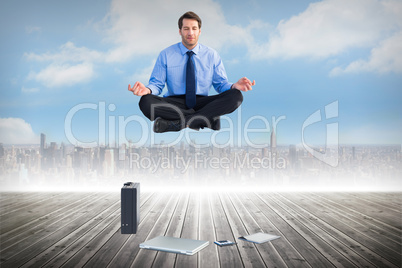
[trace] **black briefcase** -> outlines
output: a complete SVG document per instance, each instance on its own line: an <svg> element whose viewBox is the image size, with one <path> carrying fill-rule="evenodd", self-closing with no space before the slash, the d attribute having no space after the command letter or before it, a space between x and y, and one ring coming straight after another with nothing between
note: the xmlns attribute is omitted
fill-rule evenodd
<svg viewBox="0 0 402 268"><path fill-rule="evenodd" d="M121 234L135 234L137 231L140 218L140 184L138 183L128 182L124 184L121 190Z"/></svg>

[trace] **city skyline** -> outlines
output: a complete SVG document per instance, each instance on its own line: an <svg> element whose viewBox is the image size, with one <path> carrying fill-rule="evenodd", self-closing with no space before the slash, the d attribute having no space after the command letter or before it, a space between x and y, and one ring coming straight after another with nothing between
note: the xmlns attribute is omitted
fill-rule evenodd
<svg viewBox="0 0 402 268"><path fill-rule="evenodd" d="M90 148L47 142L44 133L41 137L42 144L34 146L4 146L0 143L0 185L3 190L48 190L67 189L76 191L118 189L121 184L127 181L140 181L144 190L181 189L189 189L240 190L244 191L267 190L293 191L306 190L325 191L329 190L350 191L380 191L401 190L402 158L400 145L360 146L341 146L336 149L320 147L314 148L321 153L325 152L326 158L319 159L304 148L295 145L283 146L279 145L256 148L248 146L219 148L212 146L200 148L186 145L182 143L173 145L160 144L138 147L131 147L124 144L119 147L98 146Z"/></svg>

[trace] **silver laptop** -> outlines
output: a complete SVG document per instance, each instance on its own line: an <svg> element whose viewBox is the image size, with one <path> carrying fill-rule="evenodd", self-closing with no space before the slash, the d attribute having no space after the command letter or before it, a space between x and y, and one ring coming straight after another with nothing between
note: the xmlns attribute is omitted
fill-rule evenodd
<svg viewBox="0 0 402 268"><path fill-rule="evenodd" d="M193 255L202 249L209 245L209 241L195 240L191 239L179 238L163 236L159 236L144 242L139 245L140 248L147 249L162 251L173 253L183 254L188 255Z"/></svg>

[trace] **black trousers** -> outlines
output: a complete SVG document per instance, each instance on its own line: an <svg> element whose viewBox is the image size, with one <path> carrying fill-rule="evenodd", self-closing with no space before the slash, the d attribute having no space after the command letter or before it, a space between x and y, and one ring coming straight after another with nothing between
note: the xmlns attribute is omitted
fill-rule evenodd
<svg viewBox="0 0 402 268"><path fill-rule="evenodd" d="M142 96L139 103L139 107L145 116L152 121L159 117L168 120L180 120L187 126L193 129L198 129L206 127L217 130L220 130L220 116L231 113L237 109L241 104L243 100L243 95L238 89L230 89L220 94L211 96L196 96L196 106L192 109L187 109L185 102L185 95L162 97L150 94Z"/></svg>

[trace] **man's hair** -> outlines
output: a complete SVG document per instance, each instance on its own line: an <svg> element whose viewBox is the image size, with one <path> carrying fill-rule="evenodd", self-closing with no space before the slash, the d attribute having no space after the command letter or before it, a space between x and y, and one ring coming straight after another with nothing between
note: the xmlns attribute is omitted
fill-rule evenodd
<svg viewBox="0 0 402 268"><path fill-rule="evenodd" d="M201 24L202 24L200 17L195 13L191 11L188 11L179 18L178 23L179 29L181 29L183 25L183 19L192 19L197 21L198 23L199 29L201 28Z"/></svg>

